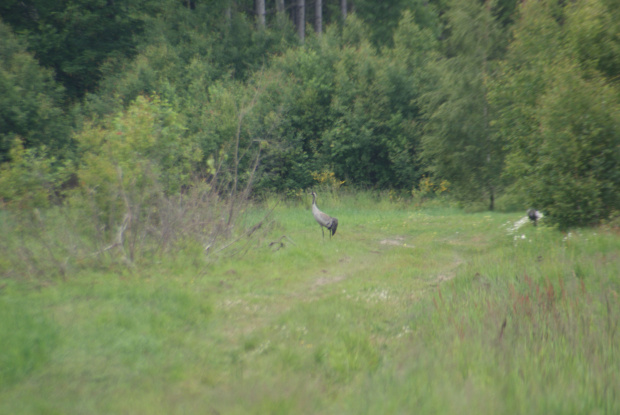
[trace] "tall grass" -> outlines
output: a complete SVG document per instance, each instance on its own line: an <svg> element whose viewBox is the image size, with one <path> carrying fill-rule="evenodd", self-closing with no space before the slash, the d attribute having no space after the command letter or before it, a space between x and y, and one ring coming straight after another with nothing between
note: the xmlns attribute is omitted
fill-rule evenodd
<svg viewBox="0 0 620 415"><path fill-rule="evenodd" d="M83 267L64 278L45 280L9 278L0 290L0 337L16 355L29 356L18 363L9 363L0 383L0 413L164 413L288 414L297 413L511 413L619 413L618 348L620 241L615 227L561 233L551 227L526 225L515 231L510 228L523 215L492 213L467 214L451 207L419 209L400 201L392 202L369 194L319 195L319 207L340 220L337 235L324 241L310 211L310 197L295 202L273 199L240 211L238 229L245 230L270 213L262 234L243 242L237 255L216 255L205 261L205 250L184 249L132 267Z"/></svg>

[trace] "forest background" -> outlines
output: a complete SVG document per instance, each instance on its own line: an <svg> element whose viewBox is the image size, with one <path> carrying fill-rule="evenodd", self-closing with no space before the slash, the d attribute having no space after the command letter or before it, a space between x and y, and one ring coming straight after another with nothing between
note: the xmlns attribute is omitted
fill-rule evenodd
<svg viewBox="0 0 620 415"><path fill-rule="evenodd" d="M121 233L153 198L166 199L199 188L230 199L239 194L254 198L275 193L296 197L321 182L361 189L389 189L394 197L428 198L444 192L463 205L502 210L535 206L562 228L595 224L610 218L620 205L620 4L614 0L539 1L491 0L304 1L194 0L64 0L6 1L0 7L0 200L4 209L21 211L62 203L91 208L104 229Z"/></svg>

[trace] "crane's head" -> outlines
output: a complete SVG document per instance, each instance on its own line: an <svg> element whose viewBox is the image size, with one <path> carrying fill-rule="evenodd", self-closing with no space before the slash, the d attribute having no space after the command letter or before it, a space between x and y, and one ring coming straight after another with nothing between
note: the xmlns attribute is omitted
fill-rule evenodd
<svg viewBox="0 0 620 415"><path fill-rule="evenodd" d="M312 191L309 193L312 197L312 203L315 204L316 202L316 198L317 196L315 192L313 191Z"/></svg>

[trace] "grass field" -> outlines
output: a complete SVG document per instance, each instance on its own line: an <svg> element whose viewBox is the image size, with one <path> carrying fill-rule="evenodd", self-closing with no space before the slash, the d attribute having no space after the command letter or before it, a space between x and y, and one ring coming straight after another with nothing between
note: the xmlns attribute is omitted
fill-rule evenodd
<svg viewBox="0 0 620 415"><path fill-rule="evenodd" d="M199 250L189 250L142 267L85 270L66 278L42 281L12 277L0 281L0 414L457 414L620 414L620 277L620 233L613 226L562 233L546 226L511 228L523 214L471 213L440 207L420 209L359 196L319 200L319 207L340 220L336 237L323 239L309 209L310 199L299 205L280 203L272 212L269 232L253 240L246 253L204 261ZM266 214L267 206L247 212L248 224Z"/></svg>

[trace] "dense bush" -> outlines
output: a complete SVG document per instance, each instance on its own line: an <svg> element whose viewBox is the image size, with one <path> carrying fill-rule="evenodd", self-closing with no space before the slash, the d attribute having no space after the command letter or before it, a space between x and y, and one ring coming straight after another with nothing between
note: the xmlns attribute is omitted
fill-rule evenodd
<svg viewBox="0 0 620 415"><path fill-rule="evenodd" d="M539 206L549 214L551 220L562 227L581 226L598 223L620 207L620 103L617 90L598 79L586 80L574 75L574 70L568 65L563 68L559 67L556 80L543 98L536 118L539 129L535 137L537 145L534 163L523 180L528 182L527 191L535 206Z"/></svg>
<svg viewBox="0 0 620 415"><path fill-rule="evenodd" d="M601 35L600 25L584 28L583 21L593 18L591 13L606 3L593 0L563 8L557 2L549 1L524 5L521 9L522 18L516 25L515 36L501 70L491 89L491 100L498 114L493 124L509 149L504 175L514 184L514 189L522 193L529 204L543 210L548 216L548 220L564 228L598 223L620 207L618 171L620 170L619 99L617 80L608 78L606 71L597 71L611 62L603 51L615 47L612 38ZM591 42L590 59L583 55L584 42ZM587 37L586 32L599 33L595 36ZM559 16L566 20L566 24L560 25Z"/></svg>
<svg viewBox="0 0 620 415"><path fill-rule="evenodd" d="M70 149L70 123L62 107L64 96L64 89L54 81L53 72L40 66L35 58L26 49L26 44L15 36L7 25L0 21L0 77L0 163L10 160L9 151L16 136L20 136L26 149L43 145L47 146L53 156L58 157Z"/></svg>
<svg viewBox="0 0 620 415"><path fill-rule="evenodd" d="M320 38L310 38L305 48L293 50L274 60L268 71L277 73L281 81L278 89L268 91L269 106L282 109L283 117L277 128L277 133L262 158L258 188L281 191L312 186L312 172L333 171L340 179L359 186L409 188L423 173L418 157L419 129L414 128L421 111L416 101L424 88L426 64L438 46L429 31L419 29L411 14L406 13L398 27L393 48L388 48L380 53L365 39L367 30L362 22L352 17L346 22L342 36L330 29Z"/></svg>
<svg viewBox="0 0 620 415"><path fill-rule="evenodd" d="M122 114L108 118L102 127L93 125L87 126L76 138L80 155L80 162L77 168L78 185L69 201L75 206L92 211L90 216L110 239L114 232L132 234L135 239L139 233L146 231L143 227L149 217L158 215L156 201L165 195L178 193L182 187L190 184L194 164L201 160L202 156L197 144L185 140L183 125L178 116L168 105L157 98L140 97Z"/></svg>
<svg viewBox="0 0 620 415"><path fill-rule="evenodd" d="M47 152L45 147L25 149L20 139L16 138L8 155L11 161L0 165L0 206L15 211L22 210L27 213L30 209L48 207L59 196L60 186L67 180L71 170L63 166L55 166L57 160Z"/></svg>

